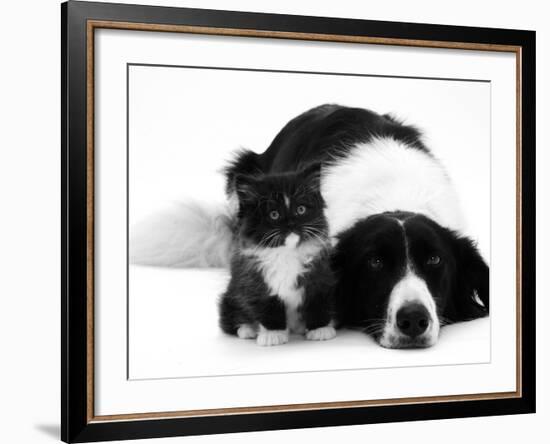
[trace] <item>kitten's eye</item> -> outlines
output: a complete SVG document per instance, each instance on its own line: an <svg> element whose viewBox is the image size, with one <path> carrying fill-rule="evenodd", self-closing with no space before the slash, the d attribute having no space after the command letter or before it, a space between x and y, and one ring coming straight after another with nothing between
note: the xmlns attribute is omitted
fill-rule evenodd
<svg viewBox="0 0 550 444"><path fill-rule="evenodd" d="M440 256L436 255L432 255L427 259L426 264L429 266L435 266L433 267L440 265L441 261L441 260Z"/></svg>
<svg viewBox="0 0 550 444"><path fill-rule="evenodd" d="M379 270L383 268L384 264L382 259L378 257L372 257L374 258L370 258L368 262L369 267L374 270Z"/></svg>
<svg viewBox="0 0 550 444"><path fill-rule="evenodd" d="M280 216L279 212L275 210L272 210L269 214L270 219L273 220L278 220Z"/></svg>
<svg viewBox="0 0 550 444"><path fill-rule="evenodd" d="M307 209L304 205L299 205L296 209L296 211L298 215L302 215L306 213Z"/></svg>

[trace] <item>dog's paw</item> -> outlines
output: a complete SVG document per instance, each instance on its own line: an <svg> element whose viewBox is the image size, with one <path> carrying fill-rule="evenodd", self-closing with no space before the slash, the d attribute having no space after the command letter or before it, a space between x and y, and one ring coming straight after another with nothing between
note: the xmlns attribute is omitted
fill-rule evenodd
<svg viewBox="0 0 550 444"><path fill-rule="evenodd" d="M240 325L237 331L237 336L242 339L254 339L258 336L257 329L251 324L243 324L241 325Z"/></svg>
<svg viewBox="0 0 550 444"><path fill-rule="evenodd" d="M308 340L321 341L333 339L336 335L336 330L330 325L326 325L328 326L317 328L318 329L309 330L306 334L306 339Z"/></svg>
<svg viewBox="0 0 550 444"><path fill-rule="evenodd" d="M268 330L262 329L257 337L257 344L261 346L270 346L281 345L287 343L289 339L289 334L287 330Z"/></svg>

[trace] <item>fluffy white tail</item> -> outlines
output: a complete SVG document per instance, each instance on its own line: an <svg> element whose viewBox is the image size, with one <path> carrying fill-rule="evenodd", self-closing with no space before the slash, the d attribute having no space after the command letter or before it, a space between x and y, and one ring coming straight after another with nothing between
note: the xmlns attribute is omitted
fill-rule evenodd
<svg viewBox="0 0 550 444"><path fill-rule="evenodd" d="M196 202L179 203L146 219L132 227L130 234L129 251L131 263L145 265L192 268L197 267L228 267L232 248L232 218L229 208L222 205L210 206Z"/></svg>

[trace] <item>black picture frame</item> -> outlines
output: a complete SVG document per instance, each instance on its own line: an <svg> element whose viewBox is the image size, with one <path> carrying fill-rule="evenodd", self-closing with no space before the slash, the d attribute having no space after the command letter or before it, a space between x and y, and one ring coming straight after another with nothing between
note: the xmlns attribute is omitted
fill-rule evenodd
<svg viewBox="0 0 550 444"><path fill-rule="evenodd" d="M61 158L62 232L61 395L61 439L66 442L83 442L298 428L529 413L535 412L535 112L535 32L528 31L359 20L132 5L70 1L61 5L61 54L62 154ZM89 117L87 79L90 74L87 63L87 42L90 20L248 30L340 36L348 36L440 42L457 42L487 45L508 45L520 48L521 104L521 201L521 317L520 342L521 352L521 394L509 398L396 404L359 407L340 407L312 410L204 416L110 421L97 421L90 416L89 375L92 370L88 357L90 336L93 332L93 322L90 318L88 295L90 283L90 192L88 147L90 136L87 123Z"/></svg>

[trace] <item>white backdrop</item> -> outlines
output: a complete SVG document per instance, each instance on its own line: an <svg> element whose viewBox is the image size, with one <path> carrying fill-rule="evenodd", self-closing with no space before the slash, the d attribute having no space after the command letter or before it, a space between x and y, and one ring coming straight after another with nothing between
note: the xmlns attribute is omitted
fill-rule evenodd
<svg viewBox="0 0 550 444"><path fill-rule="evenodd" d="M26 28L22 31L20 19L6 20L0 31L5 69L0 72L1 116L4 123L0 136L1 145L0 180L3 204L0 239L4 254L0 257L3 273L0 282L2 305L0 312L0 331L3 349L3 365L0 371L0 389L3 395L0 404L0 413L4 419L1 438L10 443L36 443L57 442L59 430L59 87L59 2L55 0L15 2L4 5L2 11L5 17L25 17ZM537 29L537 77L538 207L538 323L538 414L509 417L471 418L439 421L358 426L157 440L151 442L220 443L278 443L282 441L341 442L399 442L417 436L427 444L443 442L461 444L487 436L504 443L523 441L527 432L533 436L545 436L550 415L550 385L546 376L550 370L549 352L546 341L550 334L550 326L544 319L550 308L547 296L550 292L545 251L550 245L550 237L545 229L550 223L550 207L548 198L550 158L548 149L550 134L545 123L550 117L550 90L545 80L550 76L550 31L547 25L547 12L543 1L525 0L519 7L517 2L464 0L459 8L449 8L448 4L436 1L410 2L403 0L365 4L351 0L331 2L281 0L261 2L250 0L149 0L151 4L265 11L272 12L465 25ZM136 0L118 0L123 3L136 3ZM32 324L34 329L23 328Z"/></svg>
<svg viewBox="0 0 550 444"><path fill-rule="evenodd" d="M243 146L258 152L264 151L278 132L291 118L317 105L330 103L369 108L381 113L390 112L423 130L425 141L447 169L462 201L469 234L479 243L482 253L489 261L490 223L491 84L486 81L463 81L204 69L134 65L129 67L129 226L174 201L224 202L224 178L221 170L238 147ZM373 344L359 333L341 332L335 340L321 346L296 343L267 352L255 348L251 342L225 337L217 327L216 300L226 287L227 273L204 270L162 270L130 266L129 283L129 374L132 379L294 371L388 367L483 362L490 362L490 332L488 319L445 329L438 347L409 353L389 352ZM113 32L108 30L100 40L100 49L111 45ZM206 37L220 44L224 40ZM355 48L357 58L363 48Z"/></svg>

